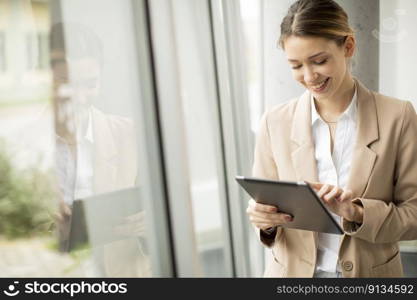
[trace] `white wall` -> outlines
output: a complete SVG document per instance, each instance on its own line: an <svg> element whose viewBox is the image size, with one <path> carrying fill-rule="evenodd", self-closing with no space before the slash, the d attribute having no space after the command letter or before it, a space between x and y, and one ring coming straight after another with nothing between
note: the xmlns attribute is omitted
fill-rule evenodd
<svg viewBox="0 0 417 300"><path fill-rule="evenodd" d="M412 101L416 109L417 107L417 99L416 78L415 69L417 65L417 57L416 53L417 45L417 41L415 38L415 29L417 25L417 1L413 0L380 0L380 31L375 33L378 37L380 45L380 63L379 84L381 93L398 98Z"/></svg>
<svg viewBox="0 0 417 300"><path fill-rule="evenodd" d="M265 111L277 104L285 102L302 94L305 89L291 77L291 70L284 53L282 49L278 48L277 44L280 34L280 25L283 18L287 13L288 9L295 0L263 0L263 10L264 18L263 22L264 38L263 44L264 58L264 79Z"/></svg>

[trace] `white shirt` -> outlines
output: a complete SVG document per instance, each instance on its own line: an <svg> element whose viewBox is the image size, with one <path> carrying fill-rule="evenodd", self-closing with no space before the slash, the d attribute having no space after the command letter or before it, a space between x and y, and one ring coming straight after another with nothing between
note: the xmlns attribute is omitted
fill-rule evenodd
<svg viewBox="0 0 417 300"><path fill-rule="evenodd" d="M92 118L91 111L89 112L87 129L84 135L79 135L77 138L76 153L77 157L75 158L69 147L63 139L57 137L57 169L60 189L62 191L64 202L69 205L73 204L74 199L84 198L93 194L93 149L94 143Z"/></svg>
<svg viewBox="0 0 417 300"><path fill-rule="evenodd" d="M316 109L313 96L311 96L311 109L312 131L315 148L315 156L317 164L319 182L326 183L345 189L346 187L350 171L353 153L353 149L356 141L357 115L357 91L355 85L355 92L351 102L346 110L342 113L338 119L333 146L333 152L331 155L331 142L330 129L327 123L321 118ZM318 242L316 271L320 270L333 273L340 270L338 259L340 236L334 234L318 233ZM340 223L340 217L332 213L336 220Z"/></svg>
<svg viewBox="0 0 417 300"><path fill-rule="evenodd" d="M93 151L94 141L92 125L92 120L91 109L88 114L88 123L86 131L84 136L79 136L77 139L77 164L76 169L77 173L74 194L74 199L79 199L87 197L93 195Z"/></svg>

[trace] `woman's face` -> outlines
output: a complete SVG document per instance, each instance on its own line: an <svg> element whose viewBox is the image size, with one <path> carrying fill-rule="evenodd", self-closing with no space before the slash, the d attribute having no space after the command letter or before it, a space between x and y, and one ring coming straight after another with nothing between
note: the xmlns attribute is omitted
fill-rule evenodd
<svg viewBox="0 0 417 300"><path fill-rule="evenodd" d="M347 59L353 55L354 46L354 42L353 38L348 38L343 46L339 46L333 41L324 38L316 37L302 37L290 36L285 41L284 45L287 58L292 69L293 78L299 82L305 87L310 90L316 99L327 99L332 98L348 79L350 74L347 68Z"/></svg>

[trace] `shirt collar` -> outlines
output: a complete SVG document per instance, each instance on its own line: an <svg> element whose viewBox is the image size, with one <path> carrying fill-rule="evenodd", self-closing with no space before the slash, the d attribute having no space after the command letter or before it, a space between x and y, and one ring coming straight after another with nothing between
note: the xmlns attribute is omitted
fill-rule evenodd
<svg viewBox="0 0 417 300"><path fill-rule="evenodd" d="M357 109L357 88L355 83L355 91L353 96L351 102L347 108L341 115L341 118L344 114L345 115L355 122L356 121ZM317 111L314 101L314 97L310 92L311 106L311 124L313 125L316 121L320 119L324 122L324 121L321 117Z"/></svg>

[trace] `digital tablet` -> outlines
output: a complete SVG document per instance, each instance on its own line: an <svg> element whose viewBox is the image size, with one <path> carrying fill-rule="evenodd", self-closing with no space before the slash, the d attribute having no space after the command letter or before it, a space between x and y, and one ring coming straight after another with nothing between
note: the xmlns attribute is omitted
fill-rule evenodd
<svg viewBox="0 0 417 300"><path fill-rule="evenodd" d="M68 250L71 251L88 244L94 246L101 245L127 238L116 233L115 228L126 220L125 218L139 213L143 210L139 190L137 186L116 191L95 195L80 199L75 200L72 207L72 215L70 227L68 246Z"/></svg>
<svg viewBox="0 0 417 300"><path fill-rule="evenodd" d="M282 225L282 227L306 230L334 234L343 234L344 232L333 215L322 202L312 188L307 183L303 182L275 181L241 176L236 176L236 180L253 199L259 203L271 205L278 207L279 212L287 213L293 217L293 221Z"/></svg>

